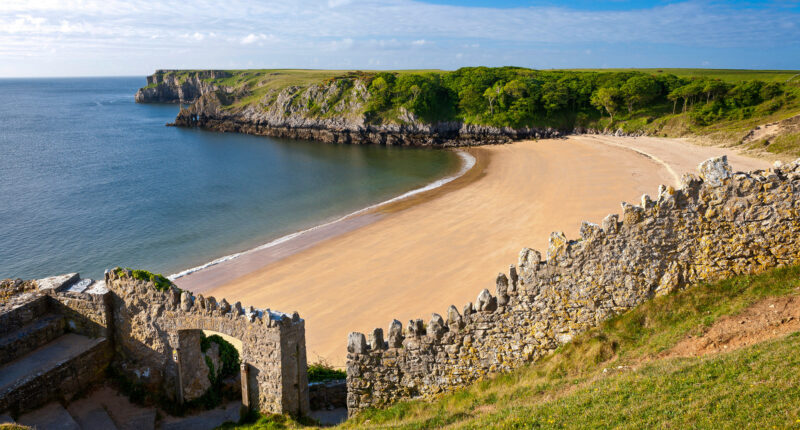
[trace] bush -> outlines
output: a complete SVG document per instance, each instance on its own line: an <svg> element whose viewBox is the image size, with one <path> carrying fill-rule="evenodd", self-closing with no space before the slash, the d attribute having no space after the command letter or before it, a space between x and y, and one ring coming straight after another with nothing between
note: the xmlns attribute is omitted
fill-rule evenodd
<svg viewBox="0 0 800 430"><path fill-rule="evenodd" d="M320 361L320 362L312 364L308 366L308 382L320 382L345 379L347 374L344 371L336 369L331 365L324 361Z"/></svg>
<svg viewBox="0 0 800 430"><path fill-rule="evenodd" d="M139 269L135 270L128 268L124 269L130 271L133 279L152 282L157 290L162 291L167 291L170 287L175 285L170 280L161 274L155 274L148 271ZM117 268L115 272L117 276L122 277L125 272L122 268Z"/></svg>

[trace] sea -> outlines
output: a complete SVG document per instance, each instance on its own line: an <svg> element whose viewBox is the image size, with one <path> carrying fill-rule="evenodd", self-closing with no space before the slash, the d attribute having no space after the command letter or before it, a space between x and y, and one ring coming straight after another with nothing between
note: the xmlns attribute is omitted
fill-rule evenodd
<svg viewBox="0 0 800 430"><path fill-rule="evenodd" d="M101 278L105 269L118 266L144 269L169 275L269 243L368 207L451 179L463 166L462 157L452 151L411 148L331 144L206 131L166 126L179 112L179 105L134 103L134 92L147 82L141 77L40 79L0 79L0 278L30 279L77 271L84 277Z"/></svg>

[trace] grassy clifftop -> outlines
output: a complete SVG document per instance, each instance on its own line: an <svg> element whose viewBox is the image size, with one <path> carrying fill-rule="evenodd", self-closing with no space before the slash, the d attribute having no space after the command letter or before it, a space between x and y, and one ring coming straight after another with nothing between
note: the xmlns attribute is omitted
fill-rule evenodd
<svg viewBox="0 0 800 430"><path fill-rule="evenodd" d="M742 276L711 284L702 285L654 299L627 313L618 316L585 333L538 362L509 374L499 376L443 396L434 402L403 402L384 410L370 410L363 412L344 424L342 428L395 428L404 429L449 428L737 428L800 428L800 323L800 266L772 270L756 276ZM246 429L303 428L302 424L283 416L261 417L259 422L237 426Z"/></svg>
<svg viewBox="0 0 800 430"><path fill-rule="evenodd" d="M556 129L566 131L586 129L676 137L701 136L727 144L736 143L790 157L800 155L800 127L781 127L766 135L753 137L751 132L759 125L782 121L800 115L800 71L783 71L684 69L534 70L514 67L475 67L449 71L432 70L364 71L262 69L207 72L194 70L160 71L156 75L178 83L199 79L207 88L214 88L219 111L236 116L246 112L269 112L273 115L298 114L303 118L362 118L365 124L402 124L412 122L431 124L450 122L517 129L527 127Z"/></svg>

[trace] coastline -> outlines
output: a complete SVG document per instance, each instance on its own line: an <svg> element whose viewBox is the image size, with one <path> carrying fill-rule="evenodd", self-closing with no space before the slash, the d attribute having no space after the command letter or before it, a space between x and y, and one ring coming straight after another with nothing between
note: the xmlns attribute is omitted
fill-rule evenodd
<svg viewBox="0 0 800 430"><path fill-rule="evenodd" d="M770 163L739 156L731 149L698 147L675 139L575 136L567 139L531 141L477 148L491 157L491 163L471 173L476 179L434 198L386 212L380 219L253 270L236 273L237 278L206 293L286 311L297 310L307 320L306 336L311 362L318 356L338 365L344 363L346 334L351 331L367 332L375 327L386 327L392 319L428 318L431 312L441 312L453 303L459 308L484 288L493 288L492 271L505 271L523 247L545 250L550 231L564 231L568 237L576 237L582 219L598 223L609 213L618 213L620 201L637 202L643 193L655 194L659 184L672 184L675 178L667 168L641 152L656 156L678 173L695 170L697 163L713 156L728 154L735 169L746 170L766 167ZM629 148L618 147L609 143L620 143Z"/></svg>
<svg viewBox="0 0 800 430"><path fill-rule="evenodd" d="M181 287L197 293L203 293L232 280L239 275L252 271L254 267L261 267L275 262L325 241L375 222L383 216L436 197L479 178L473 173L488 164L488 156L478 148L452 150L461 158L461 165L456 173L437 180L394 197L300 231L285 235L253 248L217 258L209 262L172 274L167 277Z"/></svg>

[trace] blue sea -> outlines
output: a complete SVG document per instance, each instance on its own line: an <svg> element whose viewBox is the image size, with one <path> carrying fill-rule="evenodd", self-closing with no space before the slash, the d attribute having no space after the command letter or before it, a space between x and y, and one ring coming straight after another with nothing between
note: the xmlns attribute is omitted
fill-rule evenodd
<svg viewBox="0 0 800 430"><path fill-rule="evenodd" d="M78 271L85 277L101 278L104 270L115 266L141 268L167 275L237 252L253 248L277 238L325 222L423 186L458 171L461 159L450 151L388 147L339 145L213 132L164 126L178 114L178 105L134 104L133 93L146 82L143 76L130 78L0 79L0 205L0 278L19 277L27 279Z"/></svg>

